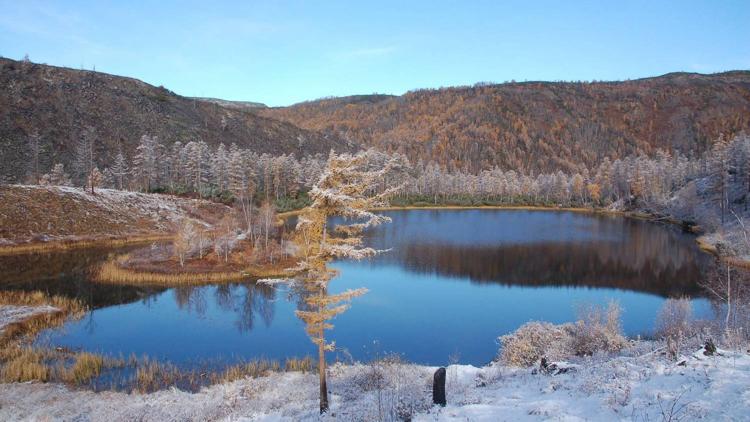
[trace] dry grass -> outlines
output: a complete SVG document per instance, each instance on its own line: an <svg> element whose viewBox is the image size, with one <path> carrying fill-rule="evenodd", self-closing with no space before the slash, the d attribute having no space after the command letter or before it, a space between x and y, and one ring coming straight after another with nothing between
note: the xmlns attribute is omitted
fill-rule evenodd
<svg viewBox="0 0 750 422"><path fill-rule="evenodd" d="M212 383L219 383L230 382L249 377L256 378L266 376L274 372L281 372L281 367L278 361L260 359L246 363L234 365L226 369L220 373L216 373L211 376Z"/></svg>
<svg viewBox="0 0 750 422"><path fill-rule="evenodd" d="M286 358L284 366L284 371L289 372L301 372L305 373L312 372L316 367L315 361L309 356L301 359L297 358Z"/></svg>
<svg viewBox="0 0 750 422"><path fill-rule="evenodd" d="M718 251L716 247L711 243L703 236L699 236L701 237L696 238L696 242L699 248L704 251L718 256Z"/></svg>
<svg viewBox="0 0 750 422"><path fill-rule="evenodd" d="M124 268L118 263L118 259L104 263L96 273L96 277L97 281L117 284L125 284L136 285L140 284L159 285L169 285L198 284L233 281L238 281L249 277L249 275L242 272L184 273L160 273L140 271Z"/></svg>
<svg viewBox="0 0 750 422"><path fill-rule="evenodd" d="M14 382L40 381L45 382L50 379L51 369L44 363L45 353L31 348L12 348L3 350L3 360L5 360L0 371L0 381L5 383Z"/></svg>
<svg viewBox="0 0 750 422"><path fill-rule="evenodd" d="M70 240L62 241L34 242L0 246L0 256L5 255L17 255L29 253L40 253L100 247L119 247L131 245L145 244L155 242L169 240L174 236L166 235L153 235L135 236L119 238L95 239Z"/></svg>
<svg viewBox="0 0 750 422"><path fill-rule="evenodd" d="M738 257L723 257L723 261L727 263L733 267L745 269L750 269L750 260L743 259Z"/></svg>
<svg viewBox="0 0 750 422"><path fill-rule="evenodd" d="M7 347L16 340L25 336L32 337L44 329L61 326L69 318L79 318L85 313L86 307L80 301L61 296L49 296L45 293L40 291L29 292L19 291L0 291L0 304L23 306L52 306L60 311L41 313L21 321L7 325L0 334L0 347Z"/></svg>
<svg viewBox="0 0 750 422"><path fill-rule="evenodd" d="M84 352L83 353L77 354L73 366L62 373L62 378L69 382L79 385L85 384L95 377L100 375L105 364L105 359L100 355Z"/></svg>
<svg viewBox="0 0 750 422"><path fill-rule="evenodd" d="M194 285L238 281L254 278L283 277L288 275L286 269L288 263L280 263L276 265L252 266L240 271L216 272L156 273L125 268L121 265L127 258L127 254L116 259L106 262L100 268L96 274L97 281L116 284L141 285L164 285L168 286L181 285Z"/></svg>

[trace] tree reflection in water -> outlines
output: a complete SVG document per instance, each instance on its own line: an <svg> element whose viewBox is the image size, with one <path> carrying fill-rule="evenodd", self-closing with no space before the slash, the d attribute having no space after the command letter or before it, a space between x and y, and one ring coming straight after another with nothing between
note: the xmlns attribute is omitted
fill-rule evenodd
<svg viewBox="0 0 750 422"><path fill-rule="evenodd" d="M695 246L694 238L671 227L661 227L642 221L569 213L556 213L550 225L550 211L526 212L527 217L540 218L540 225L546 230L514 226L515 220L505 221L496 217L503 212L478 212L471 210L469 220L473 223L463 230L455 227L456 219L446 221L445 214L428 211L410 211L395 217L393 226L372 231L367 241L379 248L387 244L394 248L392 252L375 259L381 263L398 265L412 272L434 274L456 278L466 278L473 282L535 287L549 286L570 287L607 287L670 296L705 296L699 284L713 268L713 259ZM433 225L433 230L413 230L414 225Z"/></svg>

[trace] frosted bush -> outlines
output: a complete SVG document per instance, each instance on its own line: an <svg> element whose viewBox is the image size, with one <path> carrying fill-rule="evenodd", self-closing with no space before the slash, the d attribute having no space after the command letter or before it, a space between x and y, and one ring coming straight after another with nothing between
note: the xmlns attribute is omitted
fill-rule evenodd
<svg viewBox="0 0 750 422"><path fill-rule="evenodd" d="M597 352L618 352L627 345L627 341L623 334L621 324L621 307L615 302L610 302L606 308L594 305L583 306L579 310L578 321L570 327L572 338L572 348L575 355L580 356L590 356Z"/></svg>
<svg viewBox="0 0 750 422"><path fill-rule="evenodd" d="M564 358L570 355L571 336L569 332L570 324L562 325L556 325L544 322L530 322L525 324L513 333L499 337L501 345L500 360L507 365L524 367L533 365L544 356L554 360Z"/></svg>
<svg viewBox="0 0 750 422"><path fill-rule="evenodd" d="M417 413L425 411L431 407L430 393L431 385L431 372L422 367L404 363L397 357L392 356L374 361L366 365L356 365L357 371L348 371L343 378L333 377L336 389L346 401L359 402L357 420L382 420L386 421L409 420Z"/></svg>
<svg viewBox="0 0 750 422"><path fill-rule="evenodd" d="M499 337L501 345L499 360L507 365L524 367L533 365L543 357L553 360L565 359L574 355L579 356L590 356L599 352L605 353L618 352L628 344L626 339L623 335L620 321L621 309L617 303L612 302L605 308L590 305L582 307L579 311L579 317L577 322L573 324L556 325L544 322L530 322L525 324L513 333Z"/></svg>
<svg viewBox="0 0 750 422"><path fill-rule="evenodd" d="M669 298L663 304L657 316L656 325L656 335L661 338L678 338L692 334L692 306L689 298Z"/></svg>

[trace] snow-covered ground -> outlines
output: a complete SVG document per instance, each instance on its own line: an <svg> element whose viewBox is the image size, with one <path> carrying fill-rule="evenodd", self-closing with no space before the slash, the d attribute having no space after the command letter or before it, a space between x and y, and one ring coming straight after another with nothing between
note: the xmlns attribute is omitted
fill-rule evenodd
<svg viewBox="0 0 750 422"><path fill-rule="evenodd" d="M0 334L4 331L5 327L11 324L22 321L35 315L60 311L60 309L50 306L27 306L5 305L0 305Z"/></svg>
<svg viewBox="0 0 750 422"><path fill-rule="evenodd" d="M595 421L628 420L750 420L750 357L749 353L720 351L722 356L704 356L701 350L676 362L649 351L653 344L643 343L631 349L626 356L588 358L577 363L575 371L558 375L532 374L531 370L492 365L483 368L455 365L447 367L448 407L431 406L431 381L434 368L395 363L374 365L336 365L330 369L331 410L323 420L395 420L410 414L416 421L450 421L585 420ZM247 379L207 388L194 395L173 389L146 395L109 392L99 393L72 390L62 385L32 383L3 385L0 389L0 420L243 420L254 421L317 420L317 378L316 374L284 373L256 379Z"/></svg>

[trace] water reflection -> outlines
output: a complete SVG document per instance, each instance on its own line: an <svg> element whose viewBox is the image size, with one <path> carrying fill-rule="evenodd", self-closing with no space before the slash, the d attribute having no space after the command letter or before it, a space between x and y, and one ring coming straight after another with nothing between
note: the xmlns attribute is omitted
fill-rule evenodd
<svg viewBox="0 0 750 422"><path fill-rule="evenodd" d="M662 296L701 295L700 281L712 264L711 257L697 249L693 237L668 226L661 227L641 221L566 212L530 211L494 211L471 210L456 212L459 217L452 221L439 211L415 212L403 219L399 213L392 227L370 233L369 241L378 247L392 247L392 252L376 259L383 263L396 264L412 272L469 279L473 282L526 286L559 286L616 288L657 294ZM431 228L427 230L414 230L414 226Z"/></svg>
<svg viewBox="0 0 750 422"><path fill-rule="evenodd" d="M91 282L91 272L101 263L121 253L125 253L135 248L90 248L42 253L0 256L0 287L4 290L33 291L42 291L50 295L55 295L78 299L92 309L146 300L151 296L163 292L167 288L159 287L111 285Z"/></svg>
<svg viewBox="0 0 750 422"><path fill-rule="evenodd" d="M367 287L371 292L356 301L351 310L336 319L332 337L340 348L340 355L366 360L382 352L396 352L413 361L428 364L446 364L449 355L460 353L462 362L484 364L495 355L497 337L534 318L559 323L572 320L576 303L619 300L625 309L623 325L629 335L651 332L656 314L666 296L693 296L697 316L712 312L698 285L710 267L710 258L695 247L694 238L673 228L634 220L568 212L474 210L429 211L389 211L394 222L367 233L368 245L393 250L370 261L336 263L342 274L331 285L332 294L354 287ZM57 253L0 257L0 289L38 290L79 298L93 309L84 319L68 323L62 329L46 332L37 340L43 343L115 354L147 355L187 366L206 361L232 361L262 357L279 359L315 353L294 311L305 304L300 292L288 287L272 287L251 282L174 288L104 285L90 281L90 272L98 263L121 251L90 249Z"/></svg>

